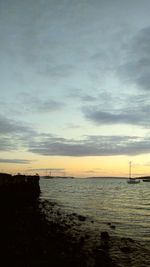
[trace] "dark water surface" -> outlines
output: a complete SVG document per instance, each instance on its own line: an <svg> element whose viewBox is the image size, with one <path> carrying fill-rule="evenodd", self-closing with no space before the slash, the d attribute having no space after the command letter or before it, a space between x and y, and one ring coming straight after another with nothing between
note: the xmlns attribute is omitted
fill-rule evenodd
<svg viewBox="0 0 150 267"><path fill-rule="evenodd" d="M145 183L142 181L138 184L128 184L125 179L112 179L106 178L102 179L65 179L61 178L49 179L44 179L40 178L40 185L42 193L41 198L57 202L66 212L70 213L75 212L89 217L94 220L93 227L111 231L115 235L125 237L130 237L141 241L148 246L150 245L150 183ZM115 225L114 229L108 224Z"/></svg>

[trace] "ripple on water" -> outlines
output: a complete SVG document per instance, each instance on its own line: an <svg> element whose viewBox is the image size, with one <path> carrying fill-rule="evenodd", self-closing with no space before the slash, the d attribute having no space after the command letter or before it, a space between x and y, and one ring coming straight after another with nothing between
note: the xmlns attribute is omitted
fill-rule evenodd
<svg viewBox="0 0 150 267"><path fill-rule="evenodd" d="M45 198L59 202L64 207L66 211L70 212L74 212L88 216L92 217L97 223L102 224L106 224L106 222L113 222L116 226L115 231L114 229L116 235L129 236L133 238L144 240L150 242L150 233L149 229L150 219L149 215L150 205L150 198L149 189L150 183L148 186L141 182L140 184L135 185L131 185L127 184L126 180L116 179L52 179L48 180L40 179L40 184L42 193L40 198Z"/></svg>

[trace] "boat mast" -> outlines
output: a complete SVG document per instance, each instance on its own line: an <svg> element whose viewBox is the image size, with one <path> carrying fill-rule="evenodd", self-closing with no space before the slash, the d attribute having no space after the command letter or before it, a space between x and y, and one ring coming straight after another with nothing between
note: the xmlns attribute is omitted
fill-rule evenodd
<svg viewBox="0 0 150 267"><path fill-rule="evenodd" d="M131 179L131 164L132 162L130 160L129 165L129 179Z"/></svg>

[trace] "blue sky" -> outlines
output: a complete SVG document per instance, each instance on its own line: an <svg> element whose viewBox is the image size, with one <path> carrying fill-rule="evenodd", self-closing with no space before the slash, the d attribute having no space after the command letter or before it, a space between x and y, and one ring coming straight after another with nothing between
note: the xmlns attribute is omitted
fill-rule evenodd
<svg viewBox="0 0 150 267"><path fill-rule="evenodd" d="M25 1L13 0L0 0L0 56L1 60L0 69L1 91L0 106L0 170L34 168L53 168L64 169L64 159L70 160L79 158L96 157L108 159L113 156L118 162L118 157L125 156L124 161L132 159L137 162L143 155L143 165L147 164L150 151L150 30L150 0L132 0L128 1L118 0L93 1L87 0L74 1L62 0L30 0ZM88 172L89 165L83 171ZM54 163L58 156L59 163ZM91 163L91 172L95 172L93 168Z"/></svg>

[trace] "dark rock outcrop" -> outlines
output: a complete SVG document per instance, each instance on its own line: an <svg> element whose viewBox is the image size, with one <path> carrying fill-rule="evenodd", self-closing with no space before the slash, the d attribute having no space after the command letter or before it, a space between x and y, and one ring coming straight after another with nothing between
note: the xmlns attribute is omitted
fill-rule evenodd
<svg viewBox="0 0 150 267"><path fill-rule="evenodd" d="M4 173L0 173L0 198L3 198L4 201L11 201L15 199L24 200L30 200L38 198L40 193L39 178L40 180L39 175L22 175L20 174L12 176L11 174Z"/></svg>

